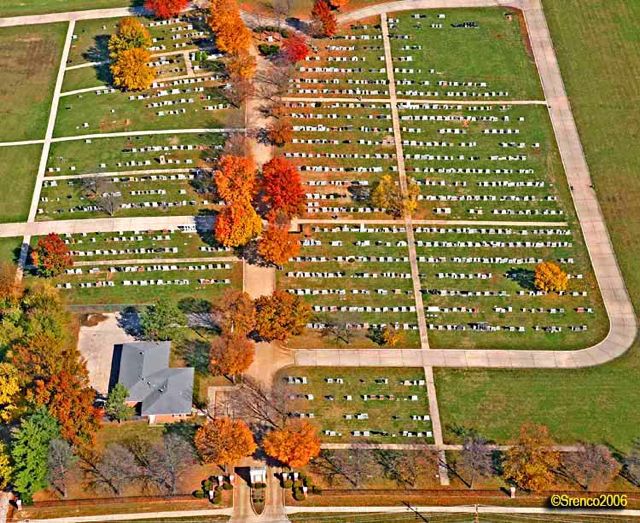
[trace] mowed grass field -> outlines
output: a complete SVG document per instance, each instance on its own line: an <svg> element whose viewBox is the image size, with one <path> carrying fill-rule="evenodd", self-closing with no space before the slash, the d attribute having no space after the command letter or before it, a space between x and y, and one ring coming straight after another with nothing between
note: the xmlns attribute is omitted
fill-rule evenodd
<svg viewBox="0 0 640 523"><path fill-rule="evenodd" d="M21 238L0 238L0 262L12 262L16 260L16 251L20 248L21 242Z"/></svg>
<svg viewBox="0 0 640 523"><path fill-rule="evenodd" d="M35 183L41 151L41 145L26 145L28 146L5 147L0 148L0 223L26 221L28 214L32 195Z"/></svg>
<svg viewBox="0 0 640 523"><path fill-rule="evenodd" d="M640 91L637 81L640 71L640 39L636 22L640 16L640 3L623 0L543 0L545 10L593 179L619 261L636 308L640 306L640 265L636 249L640 242L640 179L637 174L640 163L639 127L636 120ZM440 409L447 442L457 441L460 428L474 428L487 437L503 442L514 438L521 423L530 420L548 425L557 439L563 443L578 440L601 441L623 451L628 450L634 438L640 437L640 412L632 406L640 401L638 378L640 374L640 342L636 343L629 352L614 362L598 367L573 371L472 371L436 370L436 377Z"/></svg>
<svg viewBox="0 0 640 523"><path fill-rule="evenodd" d="M2 2L0 9L0 17L6 17L30 15L94 9L125 7L141 5L143 0L7 0Z"/></svg>
<svg viewBox="0 0 640 523"><path fill-rule="evenodd" d="M45 132L53 90L66 34L66 24L59 23L24 27L13 27L0 29L0 100L0 118L3 124L0 130L0 141L12 141L36 139L43 139Z"/></svg>

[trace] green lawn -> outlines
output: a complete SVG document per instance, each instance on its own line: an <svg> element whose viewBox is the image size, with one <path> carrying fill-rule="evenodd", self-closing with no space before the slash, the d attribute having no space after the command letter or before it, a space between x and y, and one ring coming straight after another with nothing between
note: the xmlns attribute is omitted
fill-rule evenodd
<svg viewBox="0 0 640 523"><path fill-rule="evenodd" d="M0 17L7 17L73 11L107 8L124 7L143 4L141 0L6 0L0 8Z"/></svg>
<svg viewBox="0 0 640 523"><path fill-rule="evenodd" d="M17 252L20 248L22 239L20 238L0 238L0 262L11 262L16 260L17 256Z"/></svg>
<svg viewBox="0 0 640 523"><path fill-rule="evenodd" d="M49 117L50 105L67 28L65 23L22 27L13 27L0 29L0 76L3 80L0 84L0 117L3 123L0 133L0 141L13 141L43 138Z"/></svg>
<svg viewBox="0 0 640 523"><path fill-rule="evenodd" d="M637 175L640 146L635 116L640 96L637 86L640 41L636 25L640 12L640 3L616 0L604 3L598 0L543 0L547 17L593 179L631 296L635 299L636 307L640 306L640 273L636 247L640 242L640 179ZM640 411L634 407L640 400L638 377L640 370L640 343L636 343L628 353L614 362L595 368L573 371L469 371L437 370L436 375L441 414L447 441L454 441L458 427L474 428L499 442L514 438L520 423L531 420L547 424L560 442L570 442L580 439L605 442L626 451L633 439L640 436Z"/></svg>
<svg viewBox="0 0 640 523"><path fill-rule="evenodd" d="M3 190L0 194L0 222L13 222L26 221L28 214L36 178L41 150L41 145L30 145L28 146L6 147L0 148L0 186Z"/></svg>

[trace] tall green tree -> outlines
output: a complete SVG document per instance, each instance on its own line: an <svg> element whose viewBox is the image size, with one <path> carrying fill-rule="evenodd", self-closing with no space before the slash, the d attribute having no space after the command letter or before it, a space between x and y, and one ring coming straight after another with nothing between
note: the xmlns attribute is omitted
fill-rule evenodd
<svg viewBox="0 0 640 523"><path fill-rule="evenodd" d="M134 409L130 406L126 404L126 400L129 395L129 392L125 386L118 382L109 393L108 396L105 407L105 412L110 418L118 421L119 422L123 421L132 417L134 413Z"/></svg>
<svg viewBox="0 0 640 523"><path fill-rule="evenodd" d="M174 302L167 299L161 299L154 305L148 307L140 314L140 324L143 335L147 340L156 341L164 341L173 339L182 327L186 326L186 319L184 315Z"/></svg>
<svg viewBox="0 0 640 523"><path fill-rule="evenodd" d="M40 407L27 417L23 419L13 435L11 450L11 456L14 463L13 482L15 489L20 495L23 501L31 503L34 493L46 487L48 483L47 479L49 470L48 464L49 448L51 441L59 436L59 426L57 422L44 407Z"/></svg>

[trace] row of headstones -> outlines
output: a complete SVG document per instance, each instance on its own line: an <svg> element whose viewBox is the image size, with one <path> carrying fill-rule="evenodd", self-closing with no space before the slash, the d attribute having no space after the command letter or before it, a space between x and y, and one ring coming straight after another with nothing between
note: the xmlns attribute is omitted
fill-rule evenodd
<svg viewBox="0 0 640 523"><path fill-rule="evenodd" d="M347 273L340 271L290 271L285 274L289 278L325 279L347 278ZM385 279L404 279L408 280L412 278L411 273L389 272L377 273L357 272L349 276L349 278L364 279L376 279L380 278Z"/></svg>

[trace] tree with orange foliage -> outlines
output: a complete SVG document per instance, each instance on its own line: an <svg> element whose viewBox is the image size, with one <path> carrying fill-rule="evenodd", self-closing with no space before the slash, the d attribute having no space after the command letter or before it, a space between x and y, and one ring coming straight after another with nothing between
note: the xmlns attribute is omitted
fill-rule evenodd
<svg viewBox="0 0 640 523"><path fill-rule="evenodd" d="M245 336L255 329L256 313L253 301L249 295L245 292L229 288L217 302L212 312L214 320L221 330L223 334L237 334Z"/></svg>
<svg viewBox="0 0 640 523"><path fill-rule="evenodd" d="M535 269L534 284L537 289L546 292L557 292L566 291L568 286L568 276L556 263L549 261L538 264Z"/></svg>
<svg viewBox="0 0 640 523"><path fill-rule="evenodd" d="M300 251L300 244L296 237L289 233L288 226L281 226L271 222L268 228L262 236L258 245L258 254L266 261L280 266L287 262L289 259L298 255Z"/></svg>
<svg viewBox="0 0 640 523"><path fill-rule="evenodd" d="M0 262L0 315L5 310L17 305L18 301L23 293L23 287L16 277L16 266L8 262Z"/></svg>
<svg viewBox="0 0 640 523"><path fill-rule="evenodd" d="M306 421L293 421L288 424L282 429L278 429L271 432L264 438L263 445L265 452L271 457L285 464L290 468L298 467L302 467L308 464L310 460L319 455L320 451L320 441L315 427Z"/></svg>
<svg viewBox="0 0 640 523"><path fill-rule="evenodd" d="M254 161L249 157L244 157L229 155L222 155L218 161L217 170L214 175L218 195L228 204L252 202L255 192L256 167Z"/></svg>
<svg viewBox="0 0 640 523"><path fill-rule="evenodd" d="M293 335L298 335L302 333L311 316L311 310L308 304L295 295L277 289L272 295L259 297L255 302L257 314L256 321L256 331L261 338L267 341L277 340L283 342Z"/></svg>
<svg viewBox="0 0 640 523"><path fill-rule="evenodd" d="M213 374L220 375L231 376L234 383L236 376L246 371L253 362L255 357L255 344L250 340L241 334L228 334L214 339L210 348L210 357L209 368Z"/></svg>
<svg viewBox="0 0 640 523"><path fill-rule="evenodd" d="M188 7L189 0L146 0L144 5L145 9L153 13L157 18L166 19L172 18L177 16ZM337 0L331 0L335 2Z"/></svg>
<svg viewBox="0 0 640 523"><path fill-rule="evenodd" d="M330 5L326 0L315 0L312 10L311 15L312 22L316 30L316 32L319 36L328 37L334 36L337 31L337 18Z"/></svg>
<svg viewBox="0 0 640 523"><path fill-rule="evenodd" d="M70 373L64 370L53 376L49 381L36 383L35 404L46 406L49 412L59 422L61 436L71 444L77 447L92 446L99 426L99 411L94 407L95 391L88 385L88 376L85 368L83 373Z"/></svg>
<svg viewBox="0 0 640 523"><path fill-rule="evenodd" d="M152 84L156 76L156 71L147 64L151 59L151 54L146 49L140 48L132 48L118 53L116 61L111 66L111 72L113 76L115 86L131 91L142 90L148 89Z"/></svg>
<svg viewBox="0 0 640 523"><path fill-rule="evenodd" d="M194 439L195 445L204 463L214 463L220 465L225 471L227 466L234 463L243 458L252 454L256 449L256 443L248 426L242 421L225 417L213 419L198 429Z"/></svg>
<svg viewBox="0 0 640 523"><path fill-rule="evenodd" d="M58 234L51 233L45 237L40 238L35 249L31 254L33 264L37 267L40 274L47 277L52 277L61 274L63 271L72 267L74 262L73 258L67 246Z"/></svg>
<svg viewBox="0 0 640 523"><path fill-rule="evenodd" d="M343 8L347 6L349 2L349 0L329 0L329 3L331 7L335 9L339 9Z"/></svg>
<svg viewBox="0 0 640 523"><path fill-rule="evenodd" d="M284 40L282 47L282 51L283 55L290 63L294 64L305 59L310 55L311 51L304 37L294 34Z"/></svg>
<svg viewBox="0 0 640 523"><path fill-rule="evenodd" d="M249 202L235 202L225 207L217 216L215 226L215 237L218 242L227 247L238 247L244 245L254 238L259 235L262 230L262 223L259 217Z"/></svg>
<svg viewBox="0 0 640 523"><path fill-rule="evenodd" d="M254 78L257 70L257 61L255 57L246 52L241 52L233 55L227 60L226 68L230 77L235 79L250 80Z"/></svg>
<svg viewBox="0 0 640 523"><path fill-rule="evenodd" d="M211 0L210 5L210 14L208 22L215 35L216 41L216 46L221 52L232 54L248 53L251 47L252 37L251 33L242 20L236 0Z"/></svg>
<svg viewBox="0 0 640 523"><path fill-rule="evenodd" d="M296 166L288 160L282 157L275 157L265 164L262 170L261 185L263 202L269 207L269 216L274 219L280 216L291 218L304 212L305 206L305 196L299 172Z"/></svg>
<svg viewBox="0 0 640 523"><path fill-rule="evenodd" d="M281 147L290 142L293 137L293 126L290 118L285 116L286 117L281 117L274 120L267 126L267 133L268 139L275 145Z"/></svg>

